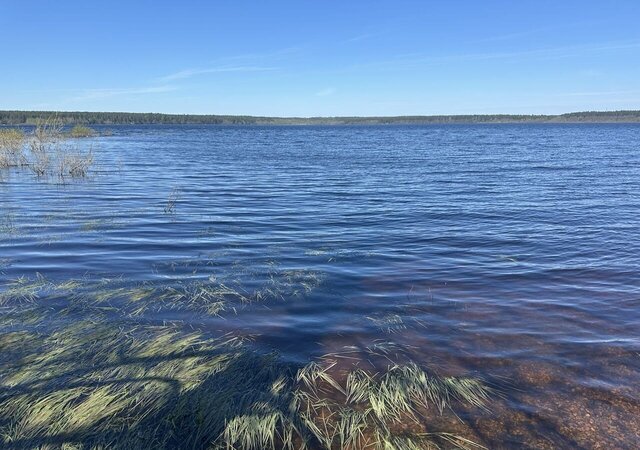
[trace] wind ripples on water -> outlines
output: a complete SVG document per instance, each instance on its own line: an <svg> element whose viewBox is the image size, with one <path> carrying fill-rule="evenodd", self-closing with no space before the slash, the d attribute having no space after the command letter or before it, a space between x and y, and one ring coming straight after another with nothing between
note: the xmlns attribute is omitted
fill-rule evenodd
<svg viewBox="0 0 640 450"><path fill-rule="evenodd" d="M505 396L489 413L472 418L471 436L492 447L527 446L538 448L606 443L613 448L630 448L639 441L640 325L640 130L637 125L543 125L300 127L114 126L112 136L92 138L98 167L88 180L64 184L38 181L29 173L9 172L0 182L0 280L4 285L23 276L34 280L40 273L54 283L80 278L89 284L115 278L123 286L162 289L181 283L212 280L266 301L250 302L228 314L205 314L201 309L149 308L135 312L137 319L149 323L179 322L213 335L236 330L255 336L255 346L265 352L276 350L287 361L300 363L351 347L365 348L384 340L403 347L413 359L452 375L476 373L488 379L508 380ZM166 210L172 194L176 205Z"/></svg>

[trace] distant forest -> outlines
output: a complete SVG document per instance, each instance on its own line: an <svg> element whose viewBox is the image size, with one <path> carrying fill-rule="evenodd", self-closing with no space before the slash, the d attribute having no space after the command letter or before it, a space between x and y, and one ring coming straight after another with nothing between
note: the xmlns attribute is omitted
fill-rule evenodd
<svg viewBox="0 0 640 450"><path fill-rule="evenodd" d="M603 112L593 111L568 113L559 115L456 115L375 117L287 117L234 116L228 115L205 115L110 112L65 112L43 111L0 111L0 125L31 125L53 117L65 124L105 125L120 124L206 124L229 125L359 125L396 124L491 123L640 123L640 111L636 110L630 111L607 111Z"/></svg>

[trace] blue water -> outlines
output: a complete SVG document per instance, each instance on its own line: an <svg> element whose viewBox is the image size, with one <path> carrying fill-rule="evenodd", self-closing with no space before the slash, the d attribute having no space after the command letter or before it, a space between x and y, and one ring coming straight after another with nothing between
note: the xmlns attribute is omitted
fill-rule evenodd
<svg viewBox="0 0 640 450"><path fill-rule="evenodd" d="M494 446L632 448L639 442L640 376L640 125L540 125L497 125L309 127L112 126L113 135L89 139L96 157L95 171L88 179L61 184L58 180L37 180L30 172L6 171L0 180L0 283L41 274L49 279L117 280L123 286L167 286L199 280L216 280L252 296L262 297L220 317L194 308L148 308L131 320L182 323L214 335L234 330L254 335L257 348L277 351L288 361L301 362L351 346L363 347L385 340L410 349L411 357L448 374L476 374L505 383L505 396L488 413L472 418L483 441Z"/></svg>

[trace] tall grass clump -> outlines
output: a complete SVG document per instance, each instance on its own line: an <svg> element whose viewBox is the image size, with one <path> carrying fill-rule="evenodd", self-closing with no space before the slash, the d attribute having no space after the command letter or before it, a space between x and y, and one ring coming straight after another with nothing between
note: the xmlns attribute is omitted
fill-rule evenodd
<svg viewBox="0 0 640 450"><path fill-rule="evenodd" d="M23 149L25 137L22 130L12 128L10 129L0 129L0 168L17 167L22 166L25 162Z"/></svg>
<svg viewBox="0 0 640 450"><path fill-rule="evenodd" d="M92 128L82 125L75 125L71 130L68 135L73 138L78 138L91 137L95 135L97 133Z"/></svg>
<svg viewBox="0 0 640 450"><path fill-rule="evenodd" d="M65 150L57 155L58 166L56 172L58 176L62 177L69 176L75 178L83 178L88 176L90 169L94 161L92 148L85 151L83 151L76 147L72 147Z"/></svg>
<svg viewBox="0 0 640 450"><path fill-rule="evenodd" d="M69 137L85 137L94 135L93 130L83 127L76 127L69 133L64 132L62 123L54 117L37 123L35 130L27 135L20 129L0 129L0 169L14 167L24 168L31 171L39 178L43 178L53 175L62 179L87 177L94 162L93 152L91 148L81 149L78 144L69 141Z"/></svg>
<svg viewBox="0 0 640 450"><path fill-rule="evenodd" d="M29 139L29 150L26 164L37 177L43 177L49 175L56 175L63 179L67 177L78 178L86 177L94 161L92 149L83 150L67 141L63 131L63 125L55 119L51 119L38 124Z"/></svg>
<svg viewBox="0 0 640 450"><path fill-rule="evenodd" d="M45 176L49 171L51 166L54 153L58 153L60 144L62 141L62 125L54 119L38 123L29 140L29 153L27 161L27 165L34 174L39 177Z"/></svg>

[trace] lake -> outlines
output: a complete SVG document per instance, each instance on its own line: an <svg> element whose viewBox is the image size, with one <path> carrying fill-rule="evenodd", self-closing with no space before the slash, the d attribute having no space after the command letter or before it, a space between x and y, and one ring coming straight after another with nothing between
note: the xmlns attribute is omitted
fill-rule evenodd
<svg viewBox="0 0 640 450"><path fill-rule="evenodd" d="M432 430L451 432L490 448L637 448L640 438L640 126L619 124L479 125L287 127L159 126L110 126L111 135L78 140L76 146L92 147L96 165L88 178L79 180L38 179L29 171L5 170L0 179L0 332L4 339L1 401L36 393L20 390L22 367L61 345L60 330L91 319L92 326L149 327L149 334L168 326L177 333L198 333L199 339L246 336L251 353L277 358L281 366L298 369L311 361L328 361L336 379L358 366L373 373L410 361L443 377L474 377L492 388L485 408L463 405L455 413L430 411ZM29 433L14 438L15 448L64 439L43 428L29 428ZM14 426L15 418L0 414L0 428ZM38 366L41 373L60 374L55 370ZM50 383L47 393L62 388Z"/></svg>

